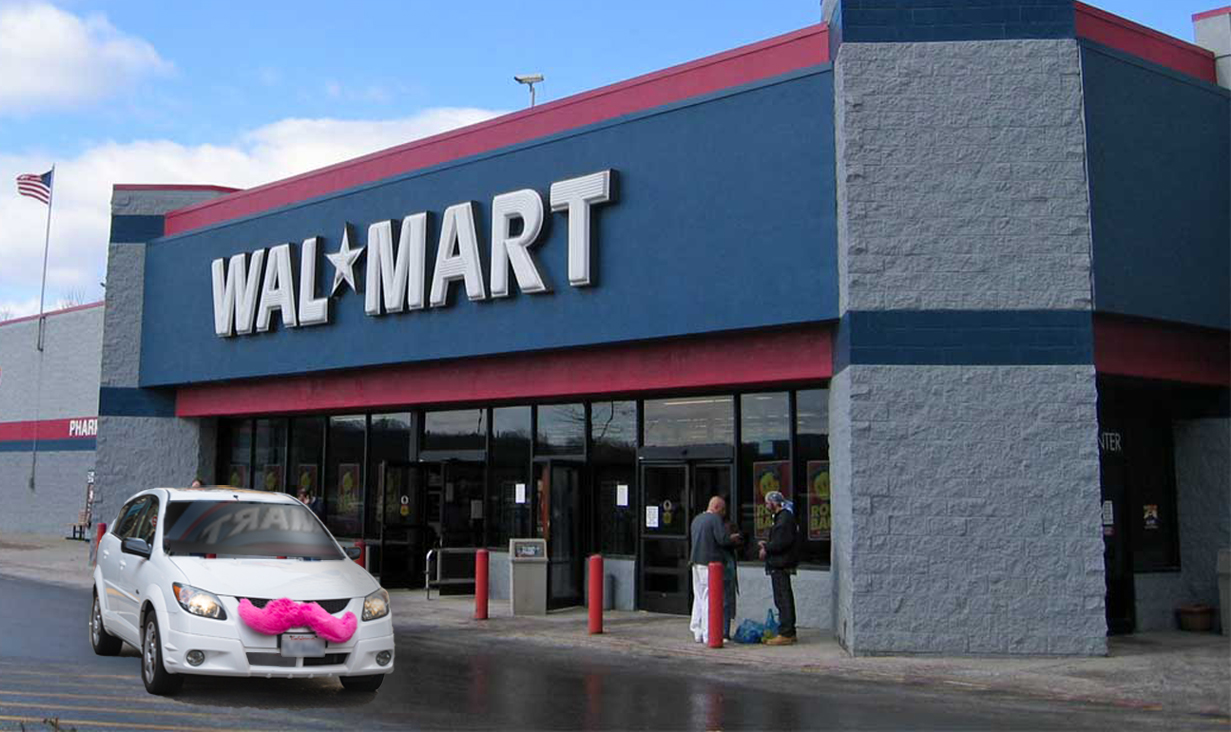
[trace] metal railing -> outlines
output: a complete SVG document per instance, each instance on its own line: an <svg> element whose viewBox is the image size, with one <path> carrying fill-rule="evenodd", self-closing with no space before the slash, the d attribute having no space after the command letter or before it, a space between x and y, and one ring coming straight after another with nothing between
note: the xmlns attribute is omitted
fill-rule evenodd
<svg viewBox="0 0 1231 732"><path fill-rule="evenodd" d="M474 557L479 548L472 547L445 548L439 547L428 551L425 560L425 583L426 599L430 601L432 587L439 588L446 585L459 585L475 583L474 570L475 566ZM470 559L454 559L448 562L445 557L466 557ZM432 565L435 557L435 566Z"/></svg>

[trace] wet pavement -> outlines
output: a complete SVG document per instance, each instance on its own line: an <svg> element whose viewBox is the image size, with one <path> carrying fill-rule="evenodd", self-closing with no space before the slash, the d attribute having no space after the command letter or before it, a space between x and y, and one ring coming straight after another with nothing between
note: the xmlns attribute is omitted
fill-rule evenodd
<svg viewBox="0 0 1231 732"><path fill-rule="evenodd" d="M926 679L894 680L814 673L789 663L712 661L700 655L661 653L653 656L579 641L570 628L567 614L553 618L560 642L515 630L519 617L480 624L461 616L467 604L453 600L415 603L400 592L396 670L376 694L347 694L334 679L292 680L192 678L176 698L150 697L140 682L135 650L114 658L94 657L87 640L89 589L0 577L0 728L51 729L45 718L79 730L219 728L272 729L838 729L1038 729L1227 728L1224 720L1206 716L1013 694L973 685L967 689ZM619 626L605 641L619 640Z"/></svg>

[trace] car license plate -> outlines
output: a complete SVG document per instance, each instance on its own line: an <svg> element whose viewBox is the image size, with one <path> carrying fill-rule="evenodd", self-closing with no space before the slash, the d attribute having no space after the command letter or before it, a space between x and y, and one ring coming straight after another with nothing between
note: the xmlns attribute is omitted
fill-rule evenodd
<svg viewBox="0 0 1231 732"><path fill-rule="evenodd" d="M325 656L326 643L324 639L312 633L283 633L281 637L281 656L286 657L305 657L316 658Z"/></svg>

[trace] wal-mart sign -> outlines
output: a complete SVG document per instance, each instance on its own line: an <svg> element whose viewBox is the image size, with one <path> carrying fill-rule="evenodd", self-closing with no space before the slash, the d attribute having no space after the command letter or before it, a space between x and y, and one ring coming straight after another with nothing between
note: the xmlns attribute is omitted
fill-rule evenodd
<svg viewBox="0 0 1231 732"><path fill-rule="evenodd" d="M545 211L542 195L531 188L495 195L491 207L490 268L488 282L484 282L473 201L448 206L441 215L437 252L429 291L425 299L428 212L418 212L397 220L378 221L368 226L364 303L367 316L447 306L451 284L461 280L471 301L510 296L509 266L521 292L534 294L550 292L530 252L543 230ZM215 333L223 338L269 331L276 312L283 327L291 328L329 323L331 298L345 282L356 293L354 266L366 247L351 248L355 238L352 224L345 223L339 251L325 255L335 269L329 296L318 296L316 272L320 236L309 237L300 244L298 288L292 268L292 242L211 261ZM554 183L550 187L550 209L568 217L568 276L571 287L585 287L591 284L591 207L613 201L613 170L606 170Z"/></svg>

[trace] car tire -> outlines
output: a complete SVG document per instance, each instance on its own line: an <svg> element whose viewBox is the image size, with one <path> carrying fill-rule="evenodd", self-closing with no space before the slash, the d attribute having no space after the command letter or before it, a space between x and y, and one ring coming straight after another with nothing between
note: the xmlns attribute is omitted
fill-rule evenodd
<svg viewBox="0 0 1231 732"><path fill-rule="evenodd" d="M377 691L383 682L385 674L375 674L377 675L353 676L346 676L340 677L341 683L345 690L352 692L373 692Z"/></svg>
<svg viewBox="0 0 1231 732"><path fill-rule="evenodd" d="M147 691L155 695L174 695L182 686L185 677L167 672L164 665L160 632L155 612L151 610L145 617L141 649L141 676Z"/></svg>
<svg viewBox="0 0 1231 732"><path fill-rule="evenodd" d="M93 594L91 617L89 626L91 646L95 654L101 656L118 656L124 642L106 631L101 614L101 602L95 590Z"/></svg>

